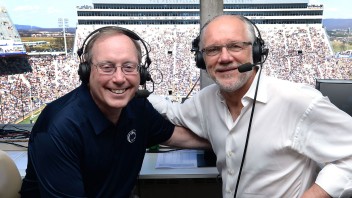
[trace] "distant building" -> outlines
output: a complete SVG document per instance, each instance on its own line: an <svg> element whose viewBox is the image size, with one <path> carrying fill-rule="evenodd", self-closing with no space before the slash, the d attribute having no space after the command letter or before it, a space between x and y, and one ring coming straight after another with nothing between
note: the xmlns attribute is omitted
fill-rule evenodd
<svg viewBox="0 0 352 198"><path fill-rule="evenodd" d="M21 41L19 34L17 30L13 24L7 12L6 8L1 6L0 9L0 55L1 57L12 56L25 55L26 53L25 47Z"/></svg>
<svg viewBox="0 0 352 198"><path fill-rule="evenodd" d="M8 13L5 7L1 6L0 7L0 55L1 59L0 64L0 76L5 75L18 74L20 73L31 72L32 70L27 58L27 53L25 48L22 42L19 34L16 28L12 22Z"/></svg>
<svg viewBox="0 0 352 198"><path fill-rule="evenodd" d="M30 41L28 42L23 42L24 45L29 46L34 46L47 45L51 43L47 41Z"/></svg>
<svg viewBox="0 0 352 198"><path fill-rule="evenodd" d="M347 50L345 51L336 53L336 55L334 55L338 58L352 58L352 50Z"/></svg>
<svg viewBox="0 0 352 198"><path fill-rule="evenodd" d="M78 17L78 25L128 25L169 24L199 24L200 16L200 7L199 0L122 0L118 1L112 0L93 0L93 6L84 6L78 7L77 13ZM237 14L245 16L253 21L257 24L322 24L323 9L323 5L309 5L309 0L224 0L224 14Z"/></svg>

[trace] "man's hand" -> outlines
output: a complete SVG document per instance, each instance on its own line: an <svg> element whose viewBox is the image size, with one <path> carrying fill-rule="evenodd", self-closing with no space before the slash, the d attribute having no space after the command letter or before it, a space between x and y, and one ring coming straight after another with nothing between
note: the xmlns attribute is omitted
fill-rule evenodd
<svg viewBox="0 0 352 198"><path fill-rule="evenodd" d="M331 198L331 196L323 189L318 185L317 184L313 184L312 187L311 187L303 194L301 198Z"/></svg>

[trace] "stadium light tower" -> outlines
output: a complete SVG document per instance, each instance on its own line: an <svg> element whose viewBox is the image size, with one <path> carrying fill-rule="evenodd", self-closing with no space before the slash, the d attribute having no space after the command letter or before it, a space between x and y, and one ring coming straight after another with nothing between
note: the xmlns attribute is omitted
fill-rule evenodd
<svg viewBox="0 0 352 198"><path fill-rule="evenodd" d="M62 27L63 29L64 44L65 48L65 55L67 55L67 51L66 36L66 28L68 28L68 19L66 18L60 18L59 17L58 22L59 27Z"/></svg>

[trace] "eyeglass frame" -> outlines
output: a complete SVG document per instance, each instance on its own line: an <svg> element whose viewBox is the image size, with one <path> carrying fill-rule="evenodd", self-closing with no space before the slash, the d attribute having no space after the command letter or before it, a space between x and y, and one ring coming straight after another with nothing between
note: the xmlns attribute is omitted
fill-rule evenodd
<svg viewBox="0 0 352 198"><path fill-rule="evenodd" d="M250 42L233 41L223 45L211 45L202 49L201 52L206 54L208 56L214 56L218 55L222 52L222 48L224 47L226 48L228 52L239 52L243 50L246 47L250 45L254 45ZM233 49L232 50L230 45L236 45L238 48ZM213 50L216 50L214 54L212 51L208 51L212 48L217 48Z"/></svg>
<svg viewBox="0 0 352 198"><path fill-rule="evenodd" d="M92 65L96 67L99 73L105 75L112 75L116 73L118 67L121 67L121 71L126 75L131 75L138 74L141 67L140 64L131 62L128 62L121 65L117 65L113 63L109 62L102 62L98 63L95 64L93 62ZM102 66L110 66L106 69L113 69L109 72L107 72L103 70ZM129 72L127 71L126 73L126 68L127 70L129 66L131 66L135 67L133 71Z"/></svg>

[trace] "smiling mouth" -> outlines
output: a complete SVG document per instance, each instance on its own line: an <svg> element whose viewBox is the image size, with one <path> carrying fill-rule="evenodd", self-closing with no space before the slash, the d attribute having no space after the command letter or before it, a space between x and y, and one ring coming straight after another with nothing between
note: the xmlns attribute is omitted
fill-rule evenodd
<svg viewBox="0 0 352 198"><path fill-rule="evenodd" d="M110 90L110 91L116 94L121 94L125 92L127 90L125 89L113 89L115 90L111 89Z"/></svg>
<svg viewBox="0 0 352 198"><path fill-rule="evenodd" d="M230 68L227 68L219 69L218 72L222 73L236 70L238 68L232 68L234 67Z"/></svg>

